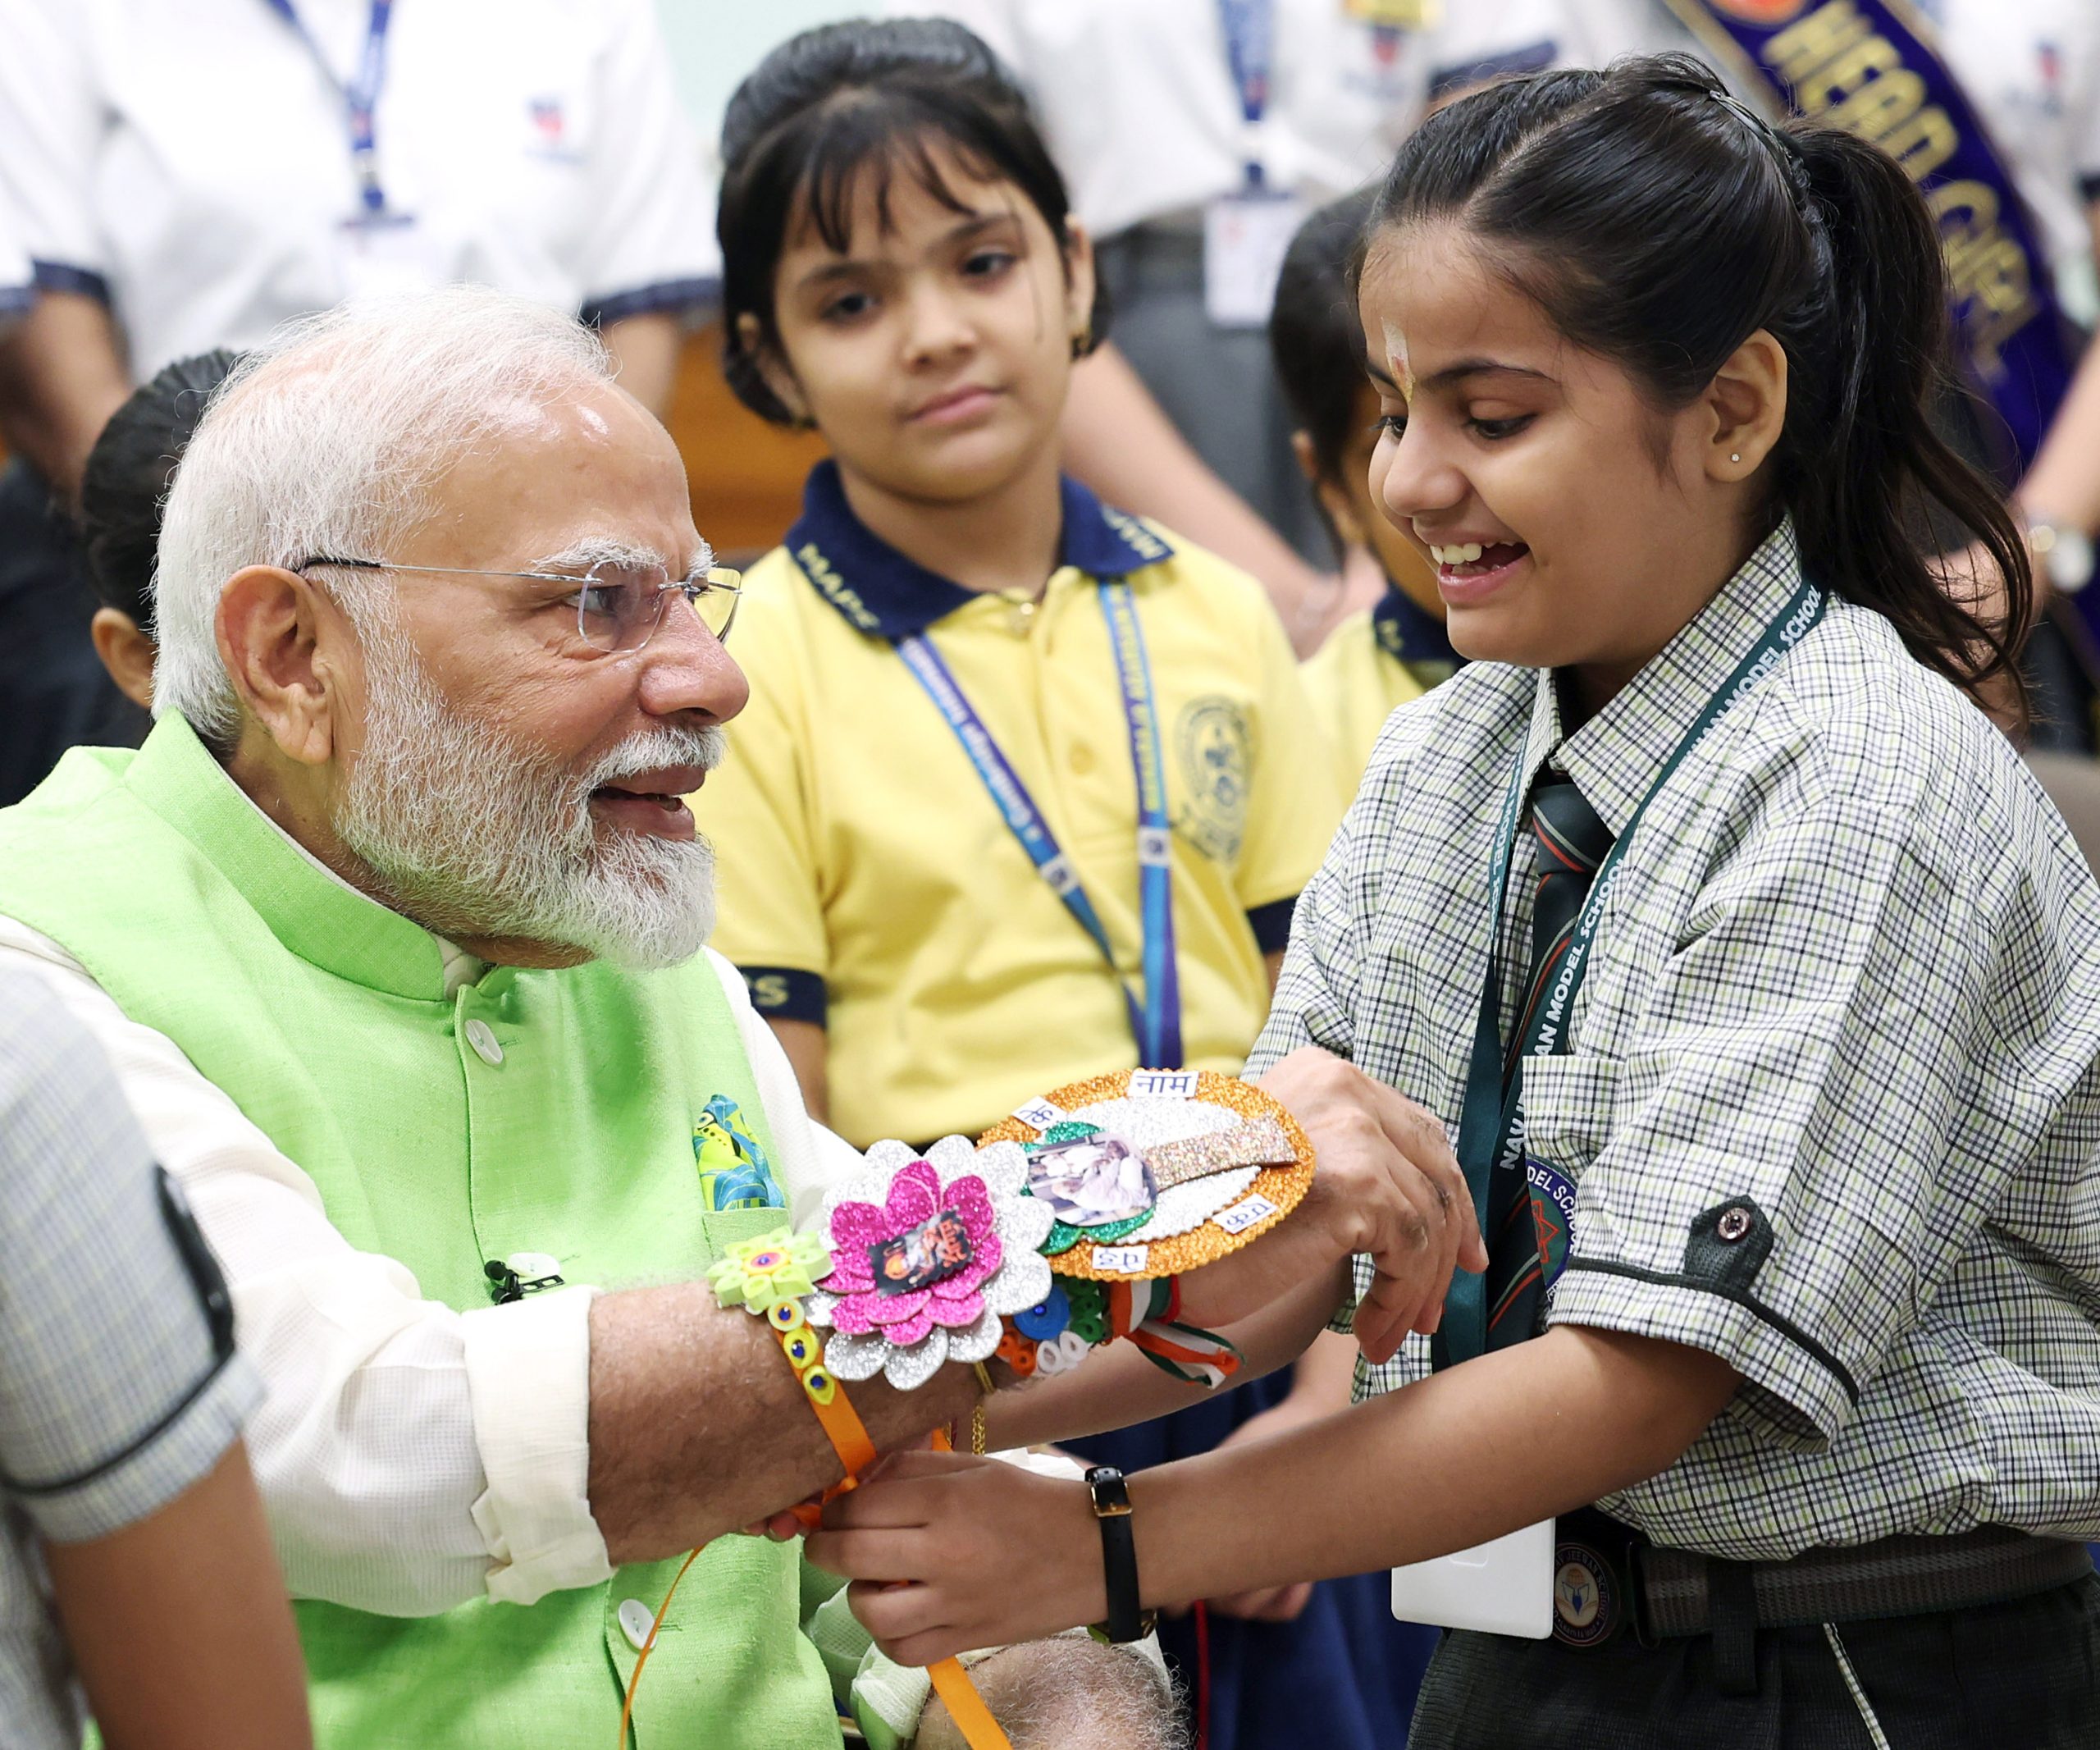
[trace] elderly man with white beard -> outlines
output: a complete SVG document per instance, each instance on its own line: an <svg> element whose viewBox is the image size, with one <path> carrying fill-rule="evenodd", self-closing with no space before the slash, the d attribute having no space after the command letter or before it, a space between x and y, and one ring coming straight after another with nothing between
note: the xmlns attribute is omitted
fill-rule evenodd
<svg viewBox="0 0 2100 1750"><path fill-rule="evenodd" d="M910 1737L924 1696L881 1661L794 1545L724 1534L838 1481L839 1463L763 1323L719 1309L700 1275L724 1247L815 1209L856 1155L807 1120L790 1070L732 967L701 950L712 921L712 857L679 797L703 782L746 688L724 645L737 596L693 527L681 461L662 427L618 386L596 337L565 318L495 294L458 289L314 318L249 357L203 420L167 501L158 582L157 727L141 751L80 750L0 824L0 962L43 976L101 1039L163 1164L184 1182L230 1277L240 1337L269 1388L249 1437L311 1669L317 1743L455 1750L602 1744L615 1735L639 1646L687 1549L705 1544L665 1620L634 1707L636 1743L756 1750L836 1745L847 1688L877 1743ZM1362 1250L1380 1256L1391 1303L1440 1300L1469 1208L1445 1150L1344 1067L1303 1062L1274 1080L1324 1149L1315 1195L1270 1239L1186 1280L1188 1316L1255 1331ZM1162 1745L1166 1717L1147 1666L1081 1639L1004 1650L978 1670L1020 1744ZM915 1393L856 1385L852 1399L878 1446L894 1450L969 1412L979 1387L955 1366ZM933 1704L921 1743L954 1730Z"/></svg>

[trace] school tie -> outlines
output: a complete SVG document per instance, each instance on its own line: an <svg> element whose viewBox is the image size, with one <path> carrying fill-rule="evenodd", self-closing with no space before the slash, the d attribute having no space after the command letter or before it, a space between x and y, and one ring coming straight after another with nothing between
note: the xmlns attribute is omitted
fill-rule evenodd
<svg viewBox="0 0 2100 1750"><path fill-rule="evenodd" d="M1536 1011L1566 955L1579 913L1598 869L1611 848L1614 837L1566 775L1547 767L1535 786L1529 820L1535 871L1530 963L1518 1022L1509 1033L1504 1076L1513 1069ZM1488 1348L1503 1347L1534 1335L1542 1287L1539 1238L1527 1175L1520 1164L1517 1170L1498 1173L1491 1190L1488 1231L1491 1262L1487 1277Z"/></svg>

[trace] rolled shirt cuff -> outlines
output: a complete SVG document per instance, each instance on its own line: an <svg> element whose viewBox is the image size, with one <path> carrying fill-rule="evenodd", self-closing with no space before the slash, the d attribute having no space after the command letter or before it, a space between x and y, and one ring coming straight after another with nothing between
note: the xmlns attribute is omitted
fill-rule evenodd
<svg viewBox="0 0 2100 1750"><path fill-rule="evenodd" d="M486 1591L496 1601L529 1605L555 1590L592 1585L608 1579L614 1570L588 1501L589 1316L596 1289L573 1286L534 1294L514 1303L468 1313L461 1322L476 1439L488 1485L472 1510L492 1557Z"/></svg>

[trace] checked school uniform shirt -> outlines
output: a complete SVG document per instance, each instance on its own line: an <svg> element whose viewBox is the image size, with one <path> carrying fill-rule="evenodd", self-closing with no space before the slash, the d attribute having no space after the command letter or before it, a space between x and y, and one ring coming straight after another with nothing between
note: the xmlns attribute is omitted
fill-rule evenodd
<svg viewBox="0 0 2100 1750"><path fill-rule="evenodd" d="M1642 820L1608 899L1565 1053L1525 1062L1526 1153L1574 1183L1572 1236L1545 1320L1646 1334L1720 1354L1744 1376L1736 1399L1673 1467L1600 1504L1663 1544L1737 1559L1784 1559L1807 1547L1996 1524L2091 1539L2100 1522L2100 893L2055 810L1983 715L1911 658L1882 616L1834 599L1823 619L1687 759ZM1563 770L1617 834L1666 757L1800 579L1792 528L1782 526L1666 648L1594 718L1566 735L1549 673L1479 663L1393 718L1327 861L1302 899L1275 1009L1249 1071L1308 1042L1333 1050L1433 1109L1455 1134L1487 943L1491 838L1512 762ZM1531 880L1519 855L1500 926L1505 1029L1527 957ZM1390 1364L1359 1369L1359 1397L1396 1389L1427 1371L1427 1341L1414 1336Z"/></svg>

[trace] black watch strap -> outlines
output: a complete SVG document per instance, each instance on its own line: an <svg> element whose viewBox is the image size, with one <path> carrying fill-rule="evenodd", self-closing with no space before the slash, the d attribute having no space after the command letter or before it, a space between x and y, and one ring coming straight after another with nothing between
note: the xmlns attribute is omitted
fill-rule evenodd
<svg viewBox="0 0 2100 1750"><path fill-rule="evenodd" d="M1107 1619L1093 1630L1098 1637L1116 1645L1139 1641L1153 1631L1157 1613L1142 1610L1132 1523L1132 1508L1123 1474L1114 1467L1103 1465L1089 1469L1085 1476L1102 1536L1107 1607Z"/></svg>

